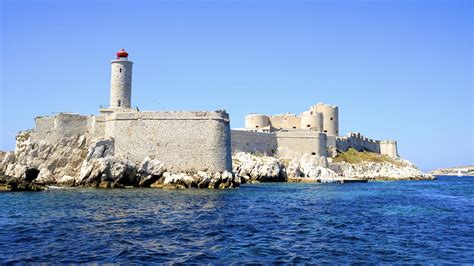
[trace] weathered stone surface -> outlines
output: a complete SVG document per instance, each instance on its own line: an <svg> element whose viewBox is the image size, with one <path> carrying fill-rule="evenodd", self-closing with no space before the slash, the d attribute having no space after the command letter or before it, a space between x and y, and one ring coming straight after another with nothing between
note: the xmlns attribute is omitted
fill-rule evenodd
<svg viewBox="0 0 474 266"><path fill-rule="evenodd" d="M66 175L73 176L77 175L84 159L87 154L87 140L85 136L73 136L61 138L55 144L42 139L34 139L33 135L31 131L27 131L18 133L15 154L9 154L3 159L2 166L6 175L19 178L27 178L27 171L38 171L35 181L39 183L50 184L55 184L62 177Z"/></svg>
<svg viewBox="0 0 474 266"><path fill-rule="evenodd" d="M338 181L341 177L336 173L330 169L327 168L327 161L325 157L312 156L308 155L304 155L300 157L293 159L286 169L287 176L289 181L322 182L334 182Z"/></svg>
<svg viewBox="0 0 474 266"><path fill-rule="evenodd" d="M81 166L80 177L76 181L77 184L85 184L95 182L103 182L108 181L124 185L130 186L136 184L136 168L134 164L129 161L117 159L117 158L110 157L108 158L104 158L92 159L88 161L84 161L82 168Z"/></svg>
<svg viewBox="0 0 474 266"><path fill-rule="evenodd" d="M138 168L138 185L141 186L148 187L159 179L165 171L166 169L164 163L158 160L152 159L150 157L146 157L141 163Z"/></svg>
<svg viewBox="0 0 474 266"><path fill-rule="evenodd" d="M412 162L398 158L393 158L396 163L382 162L364 162L355 164L351 164L344 162L334 163L330 163L329 168L344 178L354 178L374 180L430 180L436 178L432 175L421 172Z"/></svg>
<svg viewBox="0 0 474 266"><path fill-rule="evenodd" d="M295 158L289 162L284 159L277 159L272 157L242 153L236 153L233 158L234 162L234 172L238 175L242 177L242 182L267 181L276 181L285 180L293 182L340 182L341 180L354 179L389 180L434 179L432 175L426 174L417 169L415 165L409 161L398 158L392 158L393 163L387 162L380 163L370 162L365 162L357 164L341 163L332 163L330 158L321 157L310 155L305 155ZM268 178L260 178L265 175Z"/></svg>
<svg viewBox="0 0 474 266"><path fill-rule="evenodd" d="M247 153L241 152L237 152L233 157L233 172L242 177L242 182L246 183L258 181L263 182L268 182L285 181L285 177L281 172L284 168L282 162L277 159L273 157L265 156L259 156Z"/></svg>
<svg viewBox="0 0 474 266"><path fill-rule="evenodd" d="M57 183L58 185L63 186L74 186L76 181L76 178L71 176L66 175L62 177L57 181Z"/></svg>
<svg viewBox="0 0 474 266"><path fill-rule="evenodd" d="M219 189L239 187L240 185L240 177L237 176L229 172L222 172L224 173L217 172L212 174L205 172L201 171L195 174L178 173L176 174L168 172L163 173L162 177L150 187L159 188L184 189L185 188L204 188Z"/></svg>

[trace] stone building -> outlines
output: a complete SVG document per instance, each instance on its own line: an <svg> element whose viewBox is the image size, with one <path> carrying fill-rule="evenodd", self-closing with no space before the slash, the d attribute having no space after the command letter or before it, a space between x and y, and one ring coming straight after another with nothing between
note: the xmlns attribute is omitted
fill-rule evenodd
<svg viewBox="0 0 474 266"><path fill-rule="evenodd" d="M360 133L350 133L346 136L339 136L339 115L337 106L319 103L312 106L307 110L298 115L290 113L270 116L261 114L250 114L245 117L245 128L241 129L234 129L231 131L232 147L233 152L239 151L258 153L270 155L278 154L283 157L291 157L296 155L307 154L322 156L335 155L336 150L343 152L351 148L361 151L366 151L383 154L394 157L398 157L397 146L396 141L386 140L374 140L363 137Z"/></svg>
<svg viewBox="0 0 474 266"><path fill-rule="evenodd" d="M155 112L141 111L131 106L132 72L133 62L128 59L128 53L122 49L117 54L117 58L111 61L111 76L110 99L109 105L100 108L100 115L83 115L71 113L58 113L52 116L35 118L35 131L30 138L57 143L67 137L82 135L89 139L111 138L114 142L114 157L126 159L138 164L148 156L156 158L164 162L168 170L174 172L196 172L201 171L218 172L231 171L232 167L229 116L225 111L201 112Z"/></svg>

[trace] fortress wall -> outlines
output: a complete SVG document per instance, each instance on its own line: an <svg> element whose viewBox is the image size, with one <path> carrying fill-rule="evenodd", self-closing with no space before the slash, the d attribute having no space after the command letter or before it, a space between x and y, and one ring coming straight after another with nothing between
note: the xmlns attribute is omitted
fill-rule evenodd
<svg viewBox="0 0 474 266"><path fill-rule="evenodd" d="M399 157L397 149L397 142L392 140L382 140L384 141L380 141L380 153L392 157Z"/></svg>
<svg viewBox="0 0 474 266"><path fill-rule="evenodd" d="M60 136L65 136L82 135L88 133L88 116L76 114L60 113L55 116L55 129L56 133Z"/></svg>
<svg viewBox="0 0 474 266"><path fill-rule="evenodd" d="M250 131L236 130L231 130L232 153L239 152L258 153L268 155L273 155L277 149L277 145L275 135L271 133L254 132Z"/></svg>
<svg viewBox="0 0 474 266"><path fill-rule="evenodd" d="M365 137L359 133L348 133L347 136L341 137L337 137L336 141L336 145L337 149L343 152L348 150L349 148L353 148L359 151L366 151L383 154L394 157L398 157L397 146L397 142L390 140L381 140L383 141L369 139Z"/></svg>
<svg viewBox="0 0 474 266"><path fill-rule="evenodd" d="M88 122L91 117L77 114L69 113L59 113L52 116L42 117L37 117L35 120L35 127L34 138L40 140L44 140L52 142L57 140L58 138L67 137L78 135L83 135L88 134L89 131Z"/></svg>
<svg viewBox="0 0 474 266"><path fill-rule="evenodd" d="M45 117L36 117L35 120L35 132L38 134L52 134L54 131L55 120L55 116L47 116Z"/></svg>
<svg viewBox="0 0 474 266"><path fill-rule="evenodd" d="M89 120L88 121L88 126L90 133L93 138L103 138L105 135L105 131L106 117L102 115L97 115L99 116L91 116Z"/></svg>
<svg viewBox="0 0 474 266"><path fill-rule="evenodd" d="M113 113L107 119L105 132L115 138L115 156L139 163L147 156L151 156L164 162L168 170L173 172L222 171L231 171L232 166L231 155L231 140L228 114L224 112L138 112L134 113Z"/></svg>
<svg viewBox="0 0 474 266"><path fill-rule="evenodd" d="M270 116L270 124L274 127L280 129L300 129L301 127L301 117L297 116L294 114L286 114L284 115L278 115Z"/></svg>
<svg viewBox="0 0 474 266"><path fill-rule="evenodd" d="M309 154L321 156L327 156L326 141L326 134L321 133L317 132L305 131L293 131L289 132L275 132L276 140L278 147L278 149L289 150L295 153L302 154Z"/></svg>
<svg viewBox="0 0 474 266"><path fill-rule="evenodd" d="M326 143L327 147L337 147L336 141L338 137L329 135L326 135L327 140Z"/></svg>

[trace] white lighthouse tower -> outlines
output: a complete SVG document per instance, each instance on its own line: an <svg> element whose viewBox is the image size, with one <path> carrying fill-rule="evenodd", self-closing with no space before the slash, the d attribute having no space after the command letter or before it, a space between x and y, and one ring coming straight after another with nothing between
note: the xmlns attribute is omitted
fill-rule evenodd
<svg viewBox="0 0 474 266"><path fill-rule="evenodd" d="M116 53L117 56L116 60L111 60L111 83L110 98L110 102L109 109L115 109L119 108L122 109L131 109L131 96L132 74L132 70L133 62L128 60L128 54L123 48L120 51Z"/></svg>

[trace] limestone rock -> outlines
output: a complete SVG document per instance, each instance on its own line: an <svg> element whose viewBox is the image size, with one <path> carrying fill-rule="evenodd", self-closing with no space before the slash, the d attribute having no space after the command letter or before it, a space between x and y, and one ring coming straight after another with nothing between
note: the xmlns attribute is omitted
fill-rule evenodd
<svg viewBox="0 0 474 266"><path fill-rule="evenodd" d="M244 182L256 182L254 181L266 182L285 181L284 175L281 173L284 168L282 162L277 159L273 157L265 156L259 156L243 152L239 152L233 155L233 172L242 177Z"/></svg>
<svg viewBox="0 0 474 266"><path fill-rule="evenodd" d="M127 160L122 160L112 157L104 158L92 159L84 161L80 171L80 176L75 180L77 184L83 184L81 185L98 183L108 181L124 185L134 185L136 182L136 168L134 164Z"/></svg>
<svg viewBox="0 0 474 266"><path fill-rule="evenodd" d="M385 162L364 162L356 164L351 164L344 162L330 164L330 168L340 175L345 178L359 178L373 180L428 180L435 179L435 177L431 175L422 172L412 163L406 160L401 159L397 159L399 163L397 164Z"/></svg>
<svg viewBox="0 0 474 266"><path fill-rule="evenodd" d="M146 157L141 163L138 168L138 180L139 184L137 185L147 187L159 180L162 175L165 171L165 167L164 163L158 160L152 159L150 157Z"/></svg>
<svg viewBox="0 0 474 266"><path fill-rule="evenodd" d="M77 178L70 176L66 175L62 177L57 181L58 186L59 185L64 186L74 186L75 184L75 179Z"/></svg>
<svg viewBox="0 0 474 266"><path fill-rule="evenodd" d="M181 173L176 173L164 172L161 179L151 185L151 187L158 188L171 188L175 189L194 188L205 188L218 189L238 187L240 186L240 178L236 176L229 172L215 173L211 174L206 172L201 171L195 174Z"/></svg>
<svg viewBox="0 0 474 266"><path fill-rule="evenodd" d="M307 182L335 182L340 180L340 176L332 170L327 168L327 162L325 157L321 157L308 155L303 155L303 156L293 159L289 165L286 169L289 181L294 181L298 182L302 181Z"/></svg>
<svg viewBox="0 0 474 266"><path fill-rule="evenodd" d="M66 175L73 176L77 175L84 159L87 154L87 144L89 140L84 136L73 136L61 138L52 143L40 138L36 138L32 131L26 131L18 134L15 153L4 158L3 166L5 169L5 175L20 178L25 178L27 171L37 171L35 181L46 184L51 183L55 183L62 177Z"/></svg>

